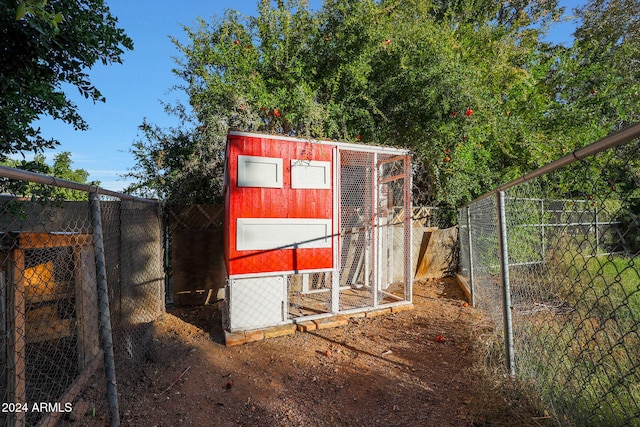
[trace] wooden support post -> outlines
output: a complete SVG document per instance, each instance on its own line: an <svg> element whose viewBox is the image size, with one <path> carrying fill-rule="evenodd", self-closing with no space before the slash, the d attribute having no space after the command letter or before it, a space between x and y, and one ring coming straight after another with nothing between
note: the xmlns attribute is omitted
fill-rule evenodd
<svg viewBox="0 0 640 427"><path fill-rule="evenodd" d="M79 248L79 252L74 250L75 280L75 290L77 329L78 347L78 362L80 371L85 370L90 362L94 360L99 351L99 345L97 332L99 329L97 311L97 293L95 261L93 252L93 248L89 245L84 245Z"/></svg>
<svg viewBox="0 0 640 427"><path fill-rule="evenodd" d="M27 403L26 394L26 366L25 362L26 352L26 328L25 321L26 313L24 276L23 274L25 266L24 252L17 248L11 250L11 276L7 283L9 289L7 293L8 297L7 311L8 317L8 397L7 403L23 404ZM9 415L8 425L17 427L25 425L25 412L16 412Z"/></svg>

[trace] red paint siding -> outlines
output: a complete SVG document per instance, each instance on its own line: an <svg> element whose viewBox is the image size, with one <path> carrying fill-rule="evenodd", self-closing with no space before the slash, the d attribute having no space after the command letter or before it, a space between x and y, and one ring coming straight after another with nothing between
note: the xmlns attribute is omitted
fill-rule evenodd
<svg viewBox="0 0 640 427"><path fill-rule="evenodd" d="M333 146L286 140L280 140L276 137L262 136L228 135L227 165L228 178L225 196L225 221L225 256L228 275L284 271L297 271L329 268L333 267L333 248L282 249L261 251L236 251L236 219L241 218L310 218L333 219L333 181L330 189L291 189L291 159L299 159L328 161L334 164ZM270 157L283 159L283 188L237 187L238 155Z"/></svg>

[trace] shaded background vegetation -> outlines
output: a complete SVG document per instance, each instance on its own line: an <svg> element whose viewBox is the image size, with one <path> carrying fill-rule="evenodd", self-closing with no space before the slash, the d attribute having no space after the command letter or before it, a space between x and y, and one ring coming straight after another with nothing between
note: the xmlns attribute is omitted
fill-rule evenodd
<svg viewBox="0 0 640 427"><path fill-rule="evenodd" d="M165 129L150 123L142 124L143 138L131 148L138 164L130 174L137 182L128 190L145 195L158 195L173 203L194 202L210 203L219 200L225 136L229 129L280 133L306 138L324 138L411 148L415 156L414 203L440 206L452 222L456 208L500 183L516 177L638 120L640 100L639 75L639 2L632 0L590 1L575 12L579 20L572 46L557 45L543 40L550 23L562 16L556 0L500 2L490 0L449 2L408 0L385 0L325 1L321 10L311 11L304 0L260 1L258 17L242 16L231 10L222 17L201 20L195 28L185 27L189 43L174 42L179 51L175 72L185 82L179 89L188 93L190 106L169 106L168 111L182 117L184 125L178 129Z"/></svg>
<svg viewBox="0 0 640 427"><path fill-rule="evenodd" d="M458 0L325 0L320 10L311 10L305 0L258 0L258 16L244 16L230 9L222 16L200 19L194 27L184 27L187 42L174 41L177 49L175 73L183 83L175 89L188 94L188 105L166 105L168 113L179 117L181 125L173 129L146 122L141 124L141 137L131 148L136 164L127 177L135 182L126 191L140 195L158 197L172 204L220 202L226 135L229 129L278 133L301 137L398 146L411 149L414 155L414 203L439 206L448 222L454 222L456 209L499 183L509 180L639 120L640 110L640 0L588 0L573 12L577 25L572 45L561 45L546 41L549 25L563 16L556 0ZM124 51L134 47L103 0L0 1L1 20L0 160L17 153L57 147L57 141L43 139L33 123L44 114L83 128L87 126L61 88L69 83L95 102L104 99L86 72L94 64L120 62ZM619 165L630 175L618 184L637 189L638 164ZM593 168L594 178L602 172ZM605 183L613 178L601 176Z"/></svg>

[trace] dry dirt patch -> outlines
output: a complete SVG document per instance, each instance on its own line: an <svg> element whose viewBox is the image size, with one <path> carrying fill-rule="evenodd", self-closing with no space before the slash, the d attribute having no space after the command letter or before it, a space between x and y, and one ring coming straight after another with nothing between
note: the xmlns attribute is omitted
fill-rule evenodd
<svg viewBox="0 0 640 427"><path fill-rule="evenodd" d="M344 327L295 334L232 347L224 347L219 310L214 306L173 309L156 322L154 335L155 351L138 377L118 377L122 426L465 426L492 423L478 417L478 390L486 388L473 371L478 362L477 341L478 325L485 324L479 311L469 306L455 280L443 280L416 282L414 286L414 309L373 318L354 318Z"/></svg>

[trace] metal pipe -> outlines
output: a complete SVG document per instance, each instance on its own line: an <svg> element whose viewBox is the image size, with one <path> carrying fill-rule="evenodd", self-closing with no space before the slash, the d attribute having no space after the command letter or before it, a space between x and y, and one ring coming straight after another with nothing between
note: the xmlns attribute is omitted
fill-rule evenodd
<svg viewBox="0 0 640 427"><path fill-rule="evenodd" d="M501 277L503 292L503 308L506 362L510 375L515 376L515 363L511 308L511 298L509 269L507 227L506 220L505 197L504 191L499 191L497 195L498 223L498 235L500 254Z"/></svg>
<svg viewBox="0 0 640 427"><path fill-rule="evenodd" d="M471 299L471 303L475 308L475 285L473 267L473 254L472 243L471 222L471 218L470 207L465 207L466 213L467 231L468 239L468 248L469 270L469 280Z"/></svg>
<svg viewBox="0 0 640 427"><path fill-rule="evenodd" d="M541 256L544 257L546 253L546 240L545 235L546 237L545 222L545 217L544 200L540 200L541 206L541 219L540 221L542 225L541 226Z"/></svg>
<svg viewBox="0 0 640 427"><path fill-rule="evenodd" d="M504 191L516 185L554 171L574 162L599 153L606 150L629 142L640 137L640 123L637 123L622 130L564 156L516 179L506 183L487 193L473 200L470 204L474 203L491 196L500 191Z"/></svg>
<svg viewBox="0 0 640 427"><path fill-rule="evenodd" d="M92 193L98 193L119 198L125 200L131 200L149 203L158 203L158 200L142 198L97 187L79 183L50 176L14 168L4 166L0 166L0 176L16 180L29 181L42 184L56 186L64 188Z"/></svg>
<svg viewBox="0 0 640 427"><path fill-rule="evenodd" d="M340 150L336 147L333 148L333 202L333 238L333 261L331 279L331 313L338 313L340 309L340 281L342 241L340 235L343 231L341 221L341 192L342 188L341 163Z"/></svg>
<svg viewBox="0 0 640 427"><path fill-rule="evenodd" d="M598 255L599 246L600 234L599 236L598 209L596 205L595 208L594 217L595 227L595 231L594 229L595 235L595 255Z"/></svg>
<svg viewBox="0 0 640 427"><path fill-rule="evenodd" d="M96 265L96 274L98 289L98 294L100 329L101 338L104 354L104 362L107 390L107 395L109 403L110 421L111 427L119 427L119 409L113 344L106 271L106 266L99 195L95 191L89 194L92 221L94 250Z"/></svg>
<svg viewBox="0 0 640 427"><path fill-rule="evenodd" d="M413 265L413 253L412 249L413 243L413 235L412 206L411 190L413 184L411 170L411 156L405 156L404 167L405 179L403 183L404 187L403 191L405 215L404 220L404 264L404 285L405 300L413 302L413 273L412 269Z"/></svg>
<svg viewBox="0 0 640 427"><path fill-rule="evenodd" d="M379 238L380 232L378 199L380 188L378 181L379 177L379 172L377 162L377 153L373 152L371 165L372 173L371 183L372 187L371 195L372 199L371 206L371 234L370 245L371 250L370 267L365 262L365 287L369 282L367 276L371 268L372 277L370 278L373 295L373 307L377 307L379 303L379 298L378 291L381 285L380 280L380 269L379 248L381 243Z"/></svg>

